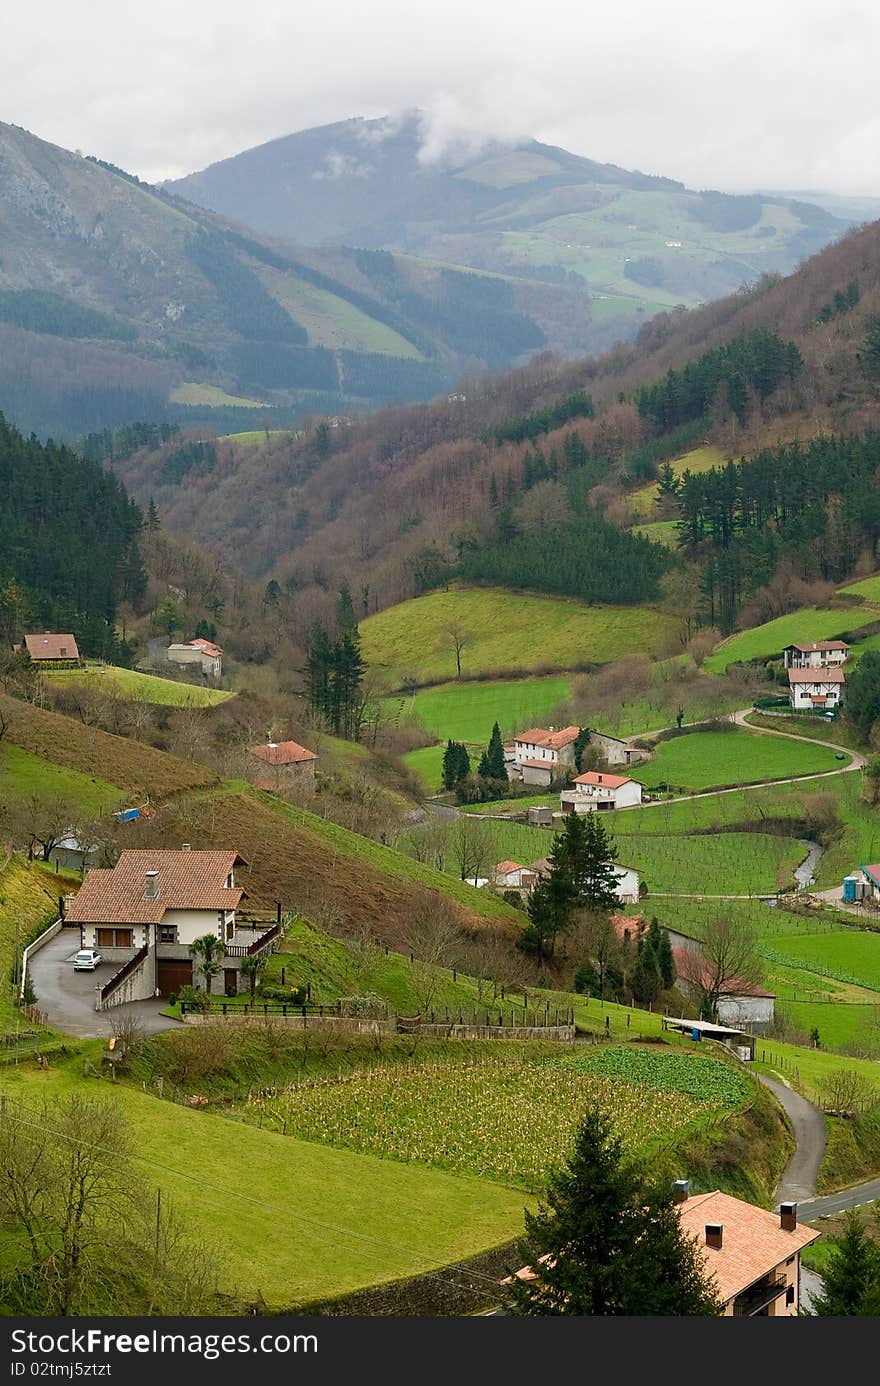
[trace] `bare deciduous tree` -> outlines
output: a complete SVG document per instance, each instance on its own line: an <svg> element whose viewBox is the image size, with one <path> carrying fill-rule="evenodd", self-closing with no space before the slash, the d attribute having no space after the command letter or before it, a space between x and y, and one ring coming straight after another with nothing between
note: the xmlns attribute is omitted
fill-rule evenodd
<svg viewBox="0 0 880 1386"><path fill-rule="evenodd" d="M464 650L473 643L474 637L473 633L458 623L452 622L447 625L444 634L444 644L453 650L456 662L457 678L460 682L462 676L461 656Z"/></svg>
<svg viewBox="0 0 880 1386"><path fill-rule="evenodd" d="M679 977L693 989L698 999L701 1015L710 1021L716 1018L719 999L734 984L741 984L747 988L761 982L762 970L760 959L756 951L754 930L744 921L733 917L716 917L706 925L700 952L684 952L679 969Z"/></svg>

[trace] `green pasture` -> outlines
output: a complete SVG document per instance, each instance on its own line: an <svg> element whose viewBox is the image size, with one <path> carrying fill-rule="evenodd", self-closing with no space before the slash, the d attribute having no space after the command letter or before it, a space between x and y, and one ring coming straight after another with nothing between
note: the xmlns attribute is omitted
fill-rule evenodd
<svg viewBox="0 0 880 1386"><path fill-rule="evenodd" d="M686 470L696 474L702 473L724 464L725 458L720 450L710 445L694 449L671 462L674 474L680 478ZM657 484L653 482L630 493L627 498L628 506L634 514L648 518L656 513ZM666 522L674 527L674 520Z"/></svg>
<svg viewBox="0 0 880 1386"><path fill-rule="evenodd" d="M810 972L880 992L880 933L854 930L806 937L802 935L791 938L783 936L772 940L772 959L776 955Z"/></svg>
<svg viewBox="0 0 880 1386"><path fill-rule="evenodd" d="M563 675L521 680L451 683L384 700L388 711L402 718L412 718L444 742L450 738L468 743L485 745L489 739L493 725L497 721L505 739L535 724L544 725L553 710L569 699L571 692L571 677Z"/></svg>
<svg viewBox="0 0 880 1386"><path fill-rule="evenodd" d="M37 793L70 803L81 817L97 819L118 808L124 797L120 789L104 780L48 761L11 743L3 742L0 746L0 801L9 804L27 799L31 794ZM108 773L112 773L112 766L107 766Z"/></svg>
<svg viewBox="0 0 880 1386"><path fill-rule="evenodd" d="M655 757L651 761L636 767L633 775L649 789L665 783L677 790L696 791L727 785L745 784L819 773L840 768L832 750L823 746L752 733L734 727L720 732L691 732L659 743Z"/></svg>
<svg viewBox="0 0 880 1386"><path fill-rule="evenodd" d="M405 754L403 758L404 764L418 776L424 793L433 794L442 789L442 777L444 746L436 745L414 750Z"/></svg>
<svg viewBox="0 0 880 1386"><path fill-rule="evenodd" d="M632 526L633 533L674 550L678 548L678 539L677 520L661 520Z"/></svg>
<svg viewBox="0 0 880 1386"><path fill-rule="evenodd" d="M230 395L219 387L200 382L184 382L173 389L169 398L171 403L193 406L259 408L269 407L266 401Z"/></svg>
<svg viewBox="0 0 880 1386"><path fill-rule="evenodd" d="M591 606L572 600L487 588L464 588L433 592L394 606L367 619L360 628L362 653L367 663L384 678L390 690L400 689L409 677L419 684L447 683L456 677L456 660L449 629L454 626L468 636L462 652L462 672L465 679L571 670L592 663L608 662L628 653L660 653L678 642L678 624L672 616L646 607Z"/></svg>
<svg viewBox="0 0 880 1386"><path fill-rule="evenodd" d="M805 858L805 850L795 839L760 833L722 833L708 835L663 837L659 835L621 839L618 843L617 859L637 869L649 893L689 893L713 895L744 895L773 892L793 884L795 867Z"/></svg>
<svg viewBox="0 0 880 1386"><path fill-rule="evenodd" d="M47 677L64 686L83 685L101 691L112 697L129 701L140 701L161 705L198 708L213 706L233 696L231 692L202 685L191 684L137 671L109 665L91 665L82 670L50 673Z"/></svg>

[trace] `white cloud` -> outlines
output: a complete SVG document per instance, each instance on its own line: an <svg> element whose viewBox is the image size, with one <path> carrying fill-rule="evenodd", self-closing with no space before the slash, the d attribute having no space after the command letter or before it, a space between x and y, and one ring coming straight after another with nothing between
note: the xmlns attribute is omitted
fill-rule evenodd
<svg viewBox="0 0 880 1386"><path fill-rule="evenodd" d="M880 51L880 15L871 0L740 0L734 9L694 0L620 0L613 7L595 0L558 0L554 7L512 6L509 0L447 0L432 7L406 0L328 0L313 8L283 0L151 0L96 0L73 6L66 0L35 0L28 6L5 7L0 65L1 116L67 147L90 151L152 179L186 172L288 132L358 115L373 117L420 107L425 114L425 159L442 158L531 134L589 157L679 178L693 185L739 189L767 186L878 193L876 72Z"/></svg>

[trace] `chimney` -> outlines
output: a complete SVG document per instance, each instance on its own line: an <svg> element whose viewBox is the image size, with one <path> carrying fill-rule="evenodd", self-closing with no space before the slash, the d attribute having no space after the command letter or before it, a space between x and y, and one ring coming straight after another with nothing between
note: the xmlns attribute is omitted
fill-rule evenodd
<svg viewBox="0 0 880 1386"><path fill-rule="evenodd" d="M182 844L181 850L185 852L191 851L191 844L187 842Z"/></svg>
<svg viewBox="0 0 880 1386"><path fill-rule="evenodd" d="M677 1179L673 1184L675 1199L676 1203L683 1203L687 1201L689 1194L689 1181L685 1179Z"/></svg>
<svg viewBox="0 0 880 1386"><path fill-rule="evenodd" d="M718 1223L710 1223L705 1225L705 1241L707 1246L721 1251L723 1244L723 1225Z"/></svg>
<svg viewBox="0 0 880 1386"><path fill-rule="evenodd" d="M780 1225L781 1229L789 1232L794 1232L797 1228L797 1208L798 1206L796 1202L784 1202L780 1204Z"/></svg>
<svg viewBox="0 0 880 1386"><path fill-rule="evenodd" d="M144 900L155 900L159 898L159 888L158 871L152 870L146 872L145 881L145 887Z"/></svg>

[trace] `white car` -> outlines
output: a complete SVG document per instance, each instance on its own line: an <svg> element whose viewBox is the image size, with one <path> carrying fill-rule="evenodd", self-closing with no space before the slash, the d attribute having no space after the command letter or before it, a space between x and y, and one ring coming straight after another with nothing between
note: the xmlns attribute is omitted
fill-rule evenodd
<svg viewBox="0 0 880 1386"><path fill-rule="evenodd" d="M100 953L93 949L83 949L76 953L73 964L74 970L88 970L93 971L101 964L102 960Z"/></svg>

